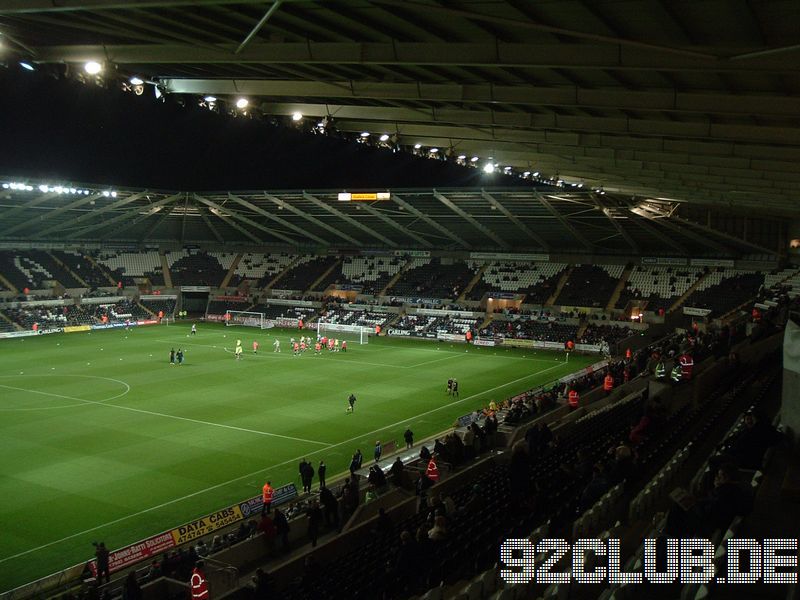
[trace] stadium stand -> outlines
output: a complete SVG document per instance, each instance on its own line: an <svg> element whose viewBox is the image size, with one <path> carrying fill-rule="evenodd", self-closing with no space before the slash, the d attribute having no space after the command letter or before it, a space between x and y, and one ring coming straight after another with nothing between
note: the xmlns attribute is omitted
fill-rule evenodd
<svg viewBox="0 0 800 600"><path fill-rule="evenodd" d="M442 316L435 319L428 327L428 331L433 331L437 333L466 334L467 331L475 331L480 324L482 323L483 319L466 318L454 316Z"/></svg>
<svg viewBox="0 0 800 600"><path fill-rule="evenodd" d="M154 286L164 286L164 281L159 253L155 249L137 252L129 251L101 251L94 257L96 261L106 267L111 273L114 279L122 282L125 286L134 285L134 278L147 278Z"/></svg>
<svg viewBox="0 0 800 600"><path fill-rule="evenodd" d="M409 315L405 315L391 327L394 329L408 331L414 334L423 334L437 319L437 317L428 315L420 315L413 314Z"/></svg>
<svg viewBox="0 0 800 600"><path fill-rule="evenodd" d="M522 319L514 321L491 321L488 326L480 331L481 336L497 336L519 339L529 339L541 341L564 342L571 340L576 341L578 325L569 325L561 323L554 319Z"/></svg>
<svg viewBox="0 0 800 600"><path fill-rule="evenodd" d="M280 304L258 303L245 310L252 312L257 312L264 313L266 319L288 318L309 321L318 314L318 310L314 308L304 307L293 307Z"/></svg>
<svg viewBox="0 0 800 600"><path fill-rule="evenodd" d="M624 308L630 300L646 301L646 309L657 313L661 308L665 311L697 281L702 274L700 270L696 271L683 267L645 266L636 265L633 269L625 286L616 304L616 308Z"/></svg>
<svg viewBox="0 0 800 600"><path fill-rule="evenodd" d="M259 288L265 286L277 275L282 271L298 257L287 253L275 254L264 254L248 252L242 254L235 273L230 282L230 286L238 286L244 279L257 280Z"/></svg>
<svg viewBox="0 0 800 600"><path fill-rule="evenodd" d="M710 309L713 316L718 317L754 298L765 281L764 273L726 268L721 268L708 273L705 278L685 301L683 306Z"/></svg>
<svg viewBox="0 0 800 600"><path fill-rule="evenodd" d="M299 262L276 283L275 287L279 289L301 291L305 291L336 262L337 258L333 256L306 256L301 258Z"/></svg>
<svg viewBox="0 0 800 600"><path fill-rule="evenodd" d="M48 287L46 281L56 281L69 288L81 287L80 283L57 263L45 251L29 250L27 251L0 251L0 267L4 276L20 291L27 287L32 290Z"/></svg>
<svg viewBox="0 0 800 600"><path fill-rule="evenodd" d="M158 314L159 311L163 311L164 315L171 316L174 314L177 302L176 299L142 299L140 301L144 306L155 314Z"/></svg>
<svg viewBox="0 0 800 600"><path fill-rule="evenodd" d="M166 253L172 279L173 285L207 285L213 287L219 287L222 283L236 256L236 253L208 253L197 250L170 251Z"/></svg>
<svg viewBox="0 0 800 600"><path fill-rule="evenodd" d="M494 292L513 292L525 295L524 303L533 304L543 304L554 292L559 277L566 267L567 263L542 262L528 263L501 261L491 262L483 273L481 279L469 292L468 299L475 300L480 300L487 294ZM482 264L475 261L469 261L470 267L476 272Z"/></svg>
<svg viewBox="0 0 800 600"><path fill-rule="evenodd" d="M432 258L412 258L412 265L392 287L387 293L396 296L453 299L457 298L475 274L466 263L450 259Z"/></svg>
<svg viewBox="0 0 800 600"><path fill-rule="evenodd" d="M97 265L86 258L84 254L78 251L52 251L52 254L66 265L77 275L90 286L94 288L101 287L107 287L112 285L108 274L100 269Z"/></svg>
<svg viewBox="0 0 800 600"><path fill-rule="evenodd" d="M365 257L346 257L342 264L340 273L336 269L317 285L317 290L323 291L333 284L342 284L362 287L361 294L373 295L379 293L389 282L394 275L398 273L405 263L405 260L399 257L379 256L367 256Z"/></svg>
<svg viewBox="0 0 800 600"><path fill-rule="evenodd" d="M570 306L604 307L610 298L624 269L624 265L590 265L584 264L575 267L555 301L555 305Z"/></svg>
<svg viewBox="0 0 800 600"><path fill-rule="evenodd" d="M600 324L590 323L580 336L579 342L585 344L598 344L601 342L605 342L609 344L613 344L633 335L637 332L629 327L626 327L624 323L616 324Z"/></svg>
<svg viewBox="0 0 800 600"><path fill-rule="evenodd" d="M384 326L393 315L365 310L351 310L336 308L328 308L320 314L320 319L330 323L362 326L374 329L375 326Z"/></svg>

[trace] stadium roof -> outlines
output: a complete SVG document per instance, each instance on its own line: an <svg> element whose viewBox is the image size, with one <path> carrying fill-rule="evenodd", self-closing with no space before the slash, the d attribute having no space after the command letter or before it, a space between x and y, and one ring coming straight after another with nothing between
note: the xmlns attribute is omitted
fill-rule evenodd
<svg viewBox="0 0 800 600"><path fill-rule="evenodd" d="M69 244L96 243L129 245L163 243L298 247L323 251L329 248L352 251L420 249L424 250L529 252L636 255L743 257L776 258L782 245L782 220L751 220L749 236L730 229L730 225L749 227L744 219L727 220L722 212L695 209L684 203L638 199L572 187L564 189L412 189L362 195L363 201L331 191L249 191L204 193L102 188L94 186L58 187L32 182L4 182L0 191L0 243Z"/></svg>
<svg viewBox="0 0 800 600"><path fill-rule="evenodd" d="M401 140L495 158L503 163L626 193L797 214L800 150L800 4L795 0L640 0L351 0L345 1L257 0L0 0L0 28L10 47L34 62L76 64L92 59L113 64L120 71L156 82L169 94L216 95L222 100L245 95L270 114L333 115L340 130L398 133Z"/></svg>

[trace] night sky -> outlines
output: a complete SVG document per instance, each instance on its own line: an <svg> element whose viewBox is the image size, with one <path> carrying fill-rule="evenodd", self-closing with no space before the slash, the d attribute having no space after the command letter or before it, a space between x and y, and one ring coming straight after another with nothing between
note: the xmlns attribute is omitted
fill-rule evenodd
<svg viewBox="0 0 800 600"><path fill-rule="evenodd" d="M288 127L275 127L261 120L234 118L197 107L179 107L174 101L156 102L150 85L142 96L22 70L14 66L0 69L0 173L5 176L176 190L320 189L419 188L458 186L473 187L531 185L518 178L496 174L488 180L480 170L371 147L331 137L300 132Z"/></svg>

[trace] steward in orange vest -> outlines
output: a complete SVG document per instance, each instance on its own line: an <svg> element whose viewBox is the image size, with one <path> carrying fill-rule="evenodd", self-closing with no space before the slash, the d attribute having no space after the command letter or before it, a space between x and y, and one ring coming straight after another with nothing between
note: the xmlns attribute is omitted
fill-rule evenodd
<svg viewBox="0 0 800 600"><path fill-rule="evenodd" d="M271 481L267 481L264 485L262 491L262 498L263 502L262 511L262 515L270 512L270 509L274 494L274 490L271 485Z"/></svg>
<svg viewBox="0 0 800 600"><path fill-rule="evenodd" d="M614 379L610 372L604 378L603 388L606 394L608 394L613 390L614 384Z"/></svg>
<svg viewBox="0 0 800 600"><path fill-rule="evenodd" d="M191 596L192 600L208 600L209 596L209 592L206 579L202 569L204 562L198 560L192 572L190 582Z"/></svg>
<svg viewBox="0 0 800 600"><path fill-rule="evenodd" d="M568 403L571 409L577 409L579 406L579 395L576 389L570 389L568 396Z"/></svg>
<svg viewBox="0 0 800 600"><path fill-rule="evenodd" d="M439 478L439 473L437 465L433 456L428 463L426 470L426 477L434 483L438 482Z"/></svg>
<svg viewBox="0 0 800 600"><path fill-rule="evenodd" d="M625 357L628 361L629 360L632 358L632 352L630 348L627 348L625 353Z"/></svg>

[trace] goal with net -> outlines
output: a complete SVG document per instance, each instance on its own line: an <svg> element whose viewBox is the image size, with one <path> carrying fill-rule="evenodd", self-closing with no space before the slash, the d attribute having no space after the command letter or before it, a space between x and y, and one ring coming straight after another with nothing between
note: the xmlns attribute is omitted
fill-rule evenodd
<svg viewBox="0 0 800 600"><path fill-rule="evenodd" d="M254 327L262 329L267 329L274 326L274 322L265 318L265 314L260 312L254 312L230 310L225 313L225 326L239 326Z"/></svg>
<svg viewBox="0 0 800 600"><path fill-rule="evenodd" d="M371 328L364 326L333 323L327 322L321 319L317 323L317 334L323 337L332 337L338 339L361 344L369 344L369 337L373 332Z"/></svg>

